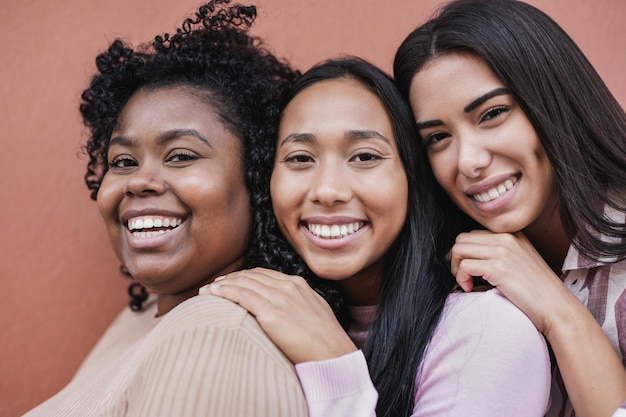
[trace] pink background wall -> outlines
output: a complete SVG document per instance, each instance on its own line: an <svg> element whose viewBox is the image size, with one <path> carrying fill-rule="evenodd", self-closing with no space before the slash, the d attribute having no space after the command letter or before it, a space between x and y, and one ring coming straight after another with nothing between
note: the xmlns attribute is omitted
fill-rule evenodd
<svg viewBox="0 0 626 417"><path fill-rule="evenodd" d="M81 361L117 312L125 306L127 280L121 278L95 205L89 198L83 179L85 160L78 154L85 135L77 109L80 94L94 68L93 58L117 36L133 42L151 40L155 34L174 30L187 14L195 10L198 0L32 0L5 2L0 9L0 26L3 30L0 45L0 124L2 131L0 154L0 215L3 231L0 248L0 416L17 416L49 397L66 384ZM438 0L258 0L259 12L255 33L264 36L276 51L302 70L321 60L342 53L352 53L371 60L389 72L396 47L408 32L429 15ZM626 20L626 3L622 0L529 0L548 13L568 31L586 53L622 105L626 104L626 84L623 74L626 69L626 39L622 23Z"/></svg>

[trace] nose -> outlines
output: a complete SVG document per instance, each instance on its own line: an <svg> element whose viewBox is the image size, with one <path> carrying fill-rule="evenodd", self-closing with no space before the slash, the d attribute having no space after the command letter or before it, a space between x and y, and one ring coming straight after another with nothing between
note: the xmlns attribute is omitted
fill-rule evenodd
<svg viewBox="0 0 626 417"><path fill-rule="evenodd" d="M161 194L165 191L166 187L159 168L155 162L149 162L139 165L133 173L129 175L124 191L126 196L131 197L136 197Z"/></svg>
<svg viewBox="0 0 626 417"><path fill-rule="evenodd" d="M309 191L309 198L312 202L326 206L331 206L339 203L348 202L352 197L352 190L349 181L349 173L342 169L343 164L340 162L321 163L319 167L313 174L314 178L311 184L311 188Z"/></svg>
<svg viewBox="0 0 626 417"><path fill-rule="evenodd" d="M482 170L490 164L491 160L491 154L480 137L470 134L465 134L458 142L457 150L458 166L460 173L469 178L476 178L481 175Z"/></svg>

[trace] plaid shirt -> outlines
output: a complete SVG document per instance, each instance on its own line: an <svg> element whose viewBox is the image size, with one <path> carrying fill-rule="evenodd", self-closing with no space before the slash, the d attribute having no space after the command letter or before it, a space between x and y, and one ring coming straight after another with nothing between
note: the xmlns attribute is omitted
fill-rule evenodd
<svg viewBox="0 0 626 417"><path fill-rule="evenodd" d="M570 291L587 307L598 322L609 339L626 367L626 259L617 262L613 259L589 259L582 255L572 246L569 250L563 265L561 278ZM552 390L552 405L547 416L552 417L571 417L575 415L558 372L555 372ZM613 219L626 223L625 214L606 209L605 213ZM613 416L626 416L626 402Z"/></svg>

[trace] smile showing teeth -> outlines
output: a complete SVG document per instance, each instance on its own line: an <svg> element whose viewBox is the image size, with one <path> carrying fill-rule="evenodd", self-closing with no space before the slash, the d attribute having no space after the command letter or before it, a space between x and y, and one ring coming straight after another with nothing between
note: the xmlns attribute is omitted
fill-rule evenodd
<svg viewBox="0 0 626 417"><path fill-rule="evenodd" d="M128 222L128 229L132 232L134 236L143 237L152 237L163 234L177 227L182 223L182 219L180 218L157 216L142 216L129 219ZM145 230L150 229L152 230Z"/></svg>
<svg viewBox="0 0 626 417"><path fill-rule="evenodd" d="M489 202L496 199L509 190L517 183L518 180L515 176L494 187L482 193L472 195L473 199L479 202L484 203Z"/></svg>
<svg viewBox="0 0 626 417"><path fill-rule="evenodd" d="M345 237L352 234L356 232L363 226L363 222L355 222L353 223L344 224L338 225L331 225L323 224L325 225L315 224L307 224L307 227L310 232L316 236L322 238L328 238L333 239Z"/></svg>

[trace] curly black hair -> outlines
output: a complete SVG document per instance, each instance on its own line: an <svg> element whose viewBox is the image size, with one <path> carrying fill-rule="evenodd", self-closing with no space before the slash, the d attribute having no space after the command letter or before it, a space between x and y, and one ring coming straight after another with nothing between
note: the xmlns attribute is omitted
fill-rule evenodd
<svg viewBox="0 0 626 417"><path fill-rule="evenodd" d="M315 289L332 302L333 297L337 298L336 291L327 291L327 285L312 276L304 264L284 241L276 225L271 206L269 183L275 151L279 114L289 88L301 73L270 53L260 38L250 35L248 31L257 15L255 6L228 5L229 0L213 0L201 6L192 18L187 18L173 36L167 33L156 37L151 44L143 44L134 49L119 39L113 41L106 52L99 54L96 59L97 72L93 77L88 88L83 91L80 112L91 134L83 149L89 158L85 178L92 199L96 199L102 180L108 169L107 156L110 137L117 126L120 113L133 94L142 89L154 89L177 85L189 86L201 91L208 102L217 112L221 120L242 142L246 181L249 192L253 216L253 232L245 258L247 267L263 266L306 277Z"/></svg>

